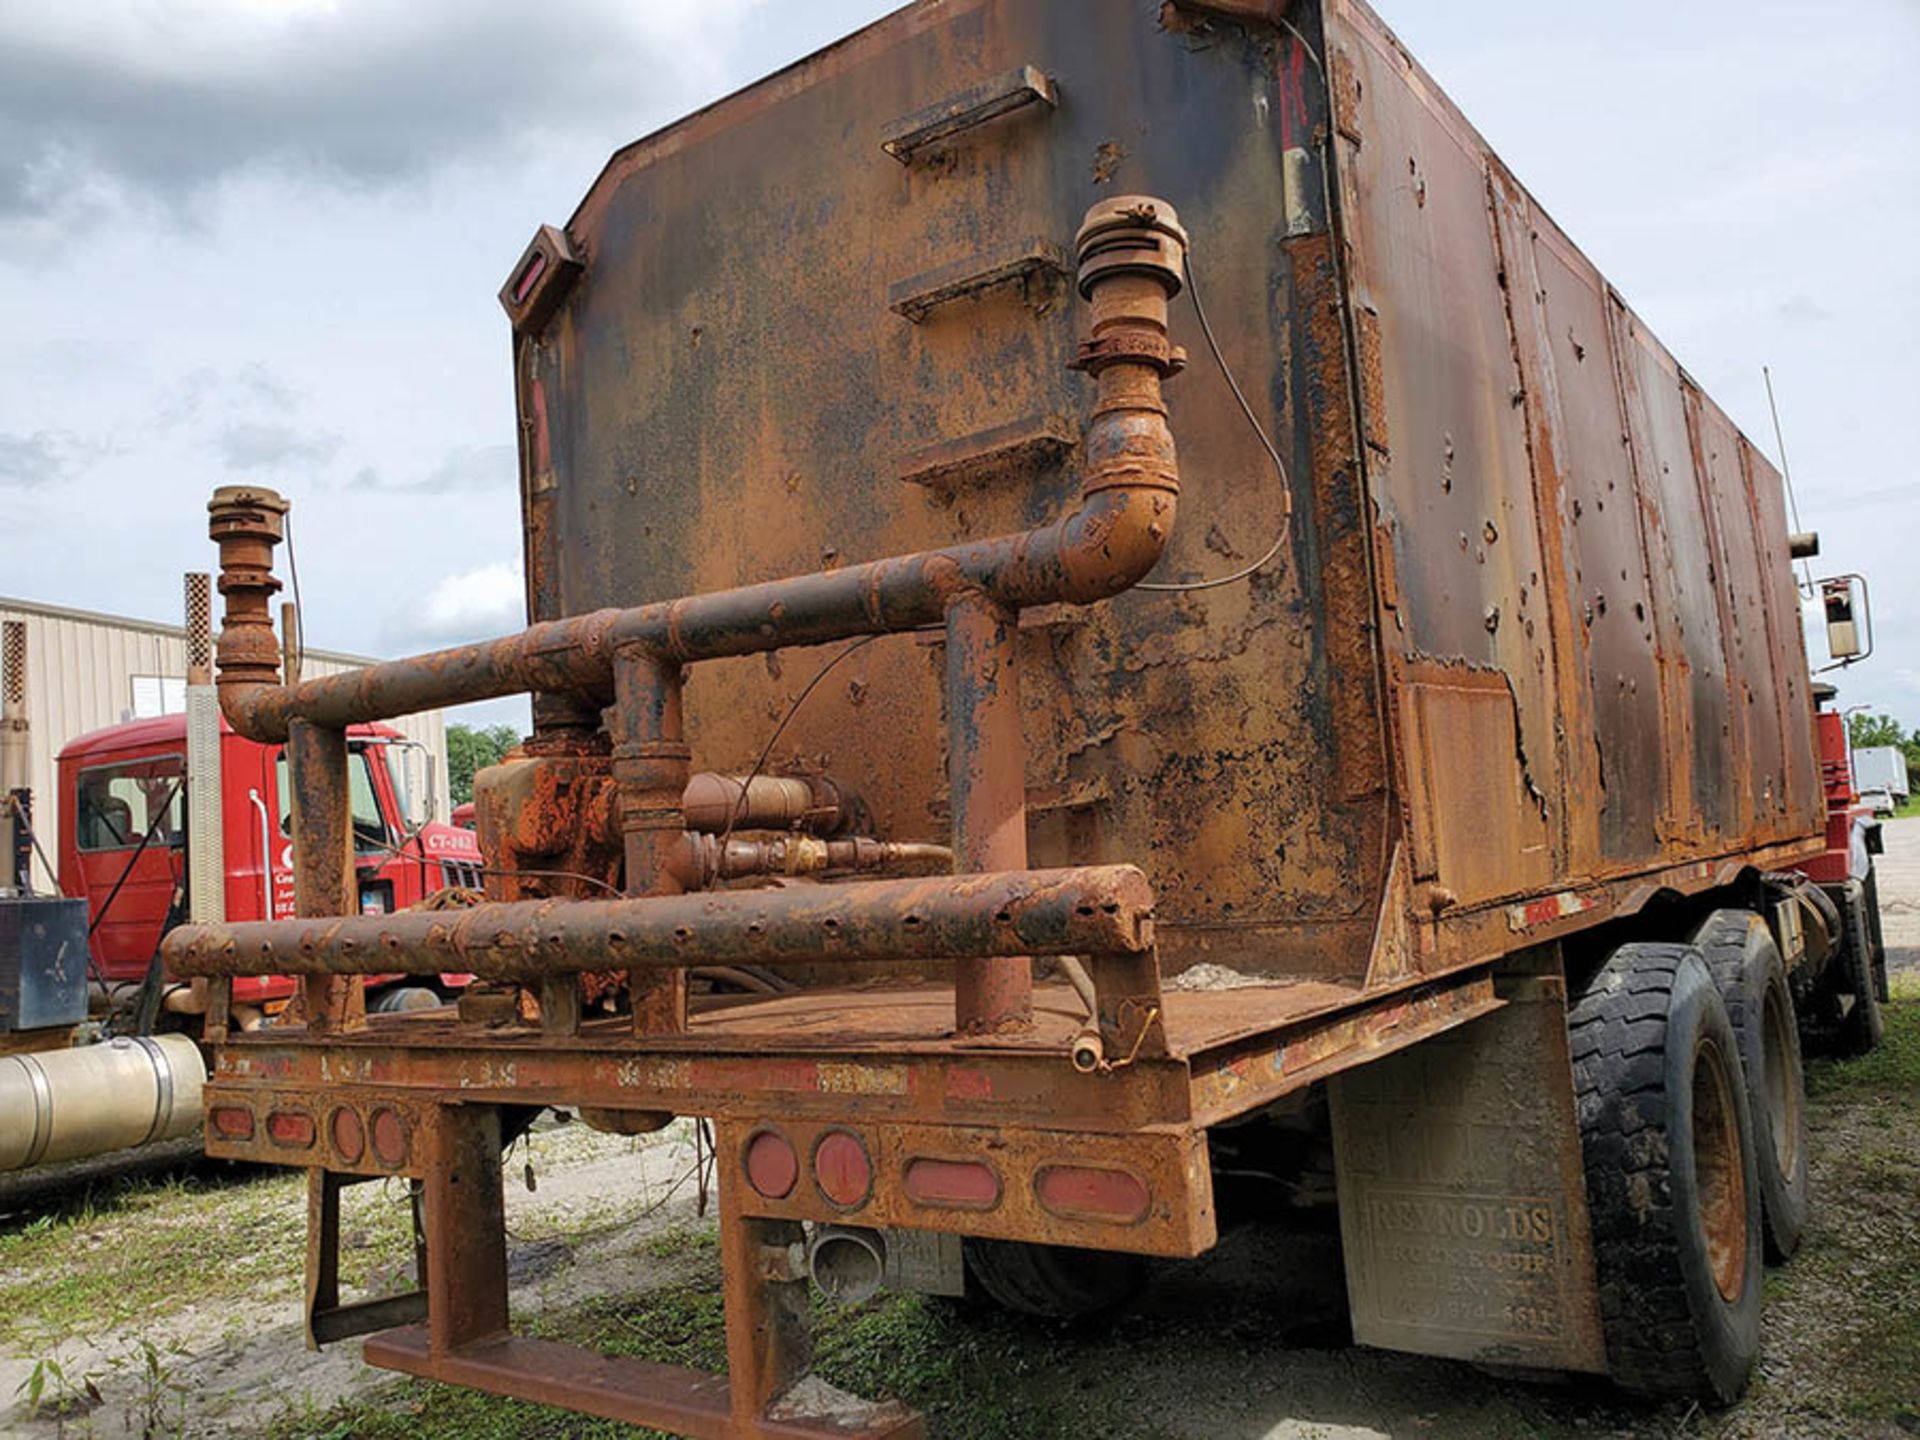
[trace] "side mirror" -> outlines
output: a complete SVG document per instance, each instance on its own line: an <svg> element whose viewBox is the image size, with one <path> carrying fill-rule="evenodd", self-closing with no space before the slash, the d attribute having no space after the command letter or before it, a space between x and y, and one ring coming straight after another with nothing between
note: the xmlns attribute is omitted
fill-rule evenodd
<svg viewBox="0 0 1920 1440"><path fill-rule="evenodd" d="M1829 652L1836 665L1847 665L1865 657L1872 652L1872 634L1867 587L1863 576L1845 575L1820 580L1818 587L1826 623Z"/></svg>
<svg viewBox="0 0 1920 1440"><path fill-rule="evenodd" d="M400 772L395 775L396 783L404 792L402 803L409 826L417 826L438 820L437 767L434 753L418 740L400 739L392 742L390 750L400 752ZM419 784L415 785L414 766L417 762L420 768Z"/></svg>

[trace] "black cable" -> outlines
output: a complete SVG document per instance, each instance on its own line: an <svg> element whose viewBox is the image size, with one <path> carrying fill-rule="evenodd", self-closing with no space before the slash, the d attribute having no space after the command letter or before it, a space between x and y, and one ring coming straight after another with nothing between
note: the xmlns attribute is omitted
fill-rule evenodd
<svg viewBox="0 0 1920 1440"><path fill-rule="evenodd" d="M290 509L283 523L288 555L294 612L294 666L304 680L305 629L297 557L294 540L294 527Z"/></svg>
<svg viewBox="0 0 1920 1440"><path fill-rule="evenodd" d="M843 661L862 648L881 637L878 633L859 638L845 647L823 665L807 683L792 702L763 747L741 785L720 840L720 848L722 855L746 803L747 794L752 780L757 777L786 727L814 690L829 673Z"/></svg>
<svg viewBox="0 0 1920 1440"><path fill-rule="evenodd" d="M61 894L59 878L56 870L49 858L31 822L26 807L21 801L18 794L9 794L7 798L10 809L14 812L18 823L26 832L32 849L38 857L52 887L52 893L56 896Z"/></svg>
<svg viewBox="0 0 1920 1440"><path fill-rule="evenodd" d="M1174 593L1199 591L1228 585L1250 577L1274 559L1285 545L1289 536L1292 510L1291 483L1287 469L1277 447L1256 415L1222 354L1204 308L1190 253L1183 257L1188 292L1209 350L1242 413L1274 466L1281 484L1281 517L1278 532L1266 552L1250 564L1228 575L1190 582L1140 582L1132 588L1151 592Z"/></svg>

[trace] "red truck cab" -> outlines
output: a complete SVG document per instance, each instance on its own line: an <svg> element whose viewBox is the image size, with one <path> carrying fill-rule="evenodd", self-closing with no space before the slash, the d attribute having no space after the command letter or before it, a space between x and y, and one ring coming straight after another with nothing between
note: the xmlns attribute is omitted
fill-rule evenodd
<svg viewBox="0 0 1920 1440"><path fill-rule="evenodd" d="M121 724L78 737L57 757L61 823L59 867L62 892L88 901L95 972L110 987L144 979L186 867L186 717L176 714ZM349 728L349 776L360 907L363 913L401 910L446 887L481 888L481 855L474 832L434 822L412 830L389 755L405 738L392 727L370 723ZM284 746L256 744L220 721L226 916L233 921L291 917L295 913L289 792ZM294 993L294 981L271 975L236 981L234 1003L270 1007Z"/></svg>

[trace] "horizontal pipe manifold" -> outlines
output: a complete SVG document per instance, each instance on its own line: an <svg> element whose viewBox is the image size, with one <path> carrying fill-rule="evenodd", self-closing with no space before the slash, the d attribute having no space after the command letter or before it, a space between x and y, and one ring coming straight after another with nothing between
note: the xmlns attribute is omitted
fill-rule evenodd
<svg viewBox="0 0 1920 1440"><path fill-rule="evenodd" d="M179 927L166 939L165 962L179 976L471 973L489 980L519 982L584 971L824 960L879 963L1037 955L1141 954L1152 945L1152 890L1138 867L1117 865L1051 870L968 874L823 886L602 900L554 899L482 905L468 909Z"/></svg>

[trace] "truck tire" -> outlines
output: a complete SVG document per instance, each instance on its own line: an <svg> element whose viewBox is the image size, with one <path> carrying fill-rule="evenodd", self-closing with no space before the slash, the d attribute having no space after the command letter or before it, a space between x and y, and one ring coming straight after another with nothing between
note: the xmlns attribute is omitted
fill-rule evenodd
<svg viewBox="0 0 1920 1440"><path fill-rule="evenodd" d="M1754 1133L1766 1257L1772 1263L1787 1260L1798 1247L1809 1207L1809 1186L1804 1077L1797 1019L1783 961L1765 921L1752 911L1730 909L1713 912L1694 934L1693 944L1701 950L1728 1012L1744 1070Z"/></svg>
<svg viewBox="0 0 1920 1440"><path fill-rule="evenodd" d="M1837 990L1842 997L1851 997L1853 1003L1842 1018L1837 1035L1837 1052L1844 1056L1861 1056L1877 1048L1885 1032L1880 998L1884 981L1876 972L1872 925L1867 910L1867 891L1859 882L1849 882L1840 906L1843 919L1844 948L1837 962Z"/></svg>
<svg viewBox="0 0 1920 1440"><path fill-rule="evenodd" d="M1884 1005L1890 1001L1889 976L1877 886L1877 867L1870 864L1862 887L1862 901L1871 956L1876 998Z"/></svg>
<svg viewBox="0 0 1920 1440"><path fill-rule="evenodd" d="M1760 1198L1746 1090L1731 1022L1705 963L1691 945L1643 943L1620 946L1604 964L1569 1012L1569 1032L1602 1322L1610 1374L1624 1388L1654 1395L1728 1405L1741 1394L1759 1350L1762 1275Z"/></svg>
<svg viewBox="0 0 1920 1440"><path fill-rule="evenodd" d="M1144 1257L1126 1253L973 1237L963 1241L967 1271L989 1298L1008 1310L1050 1319L1069 1320L1088 1317L1114 1308L1135 1296L1146 1285L1147 1265Z"/></svg>

